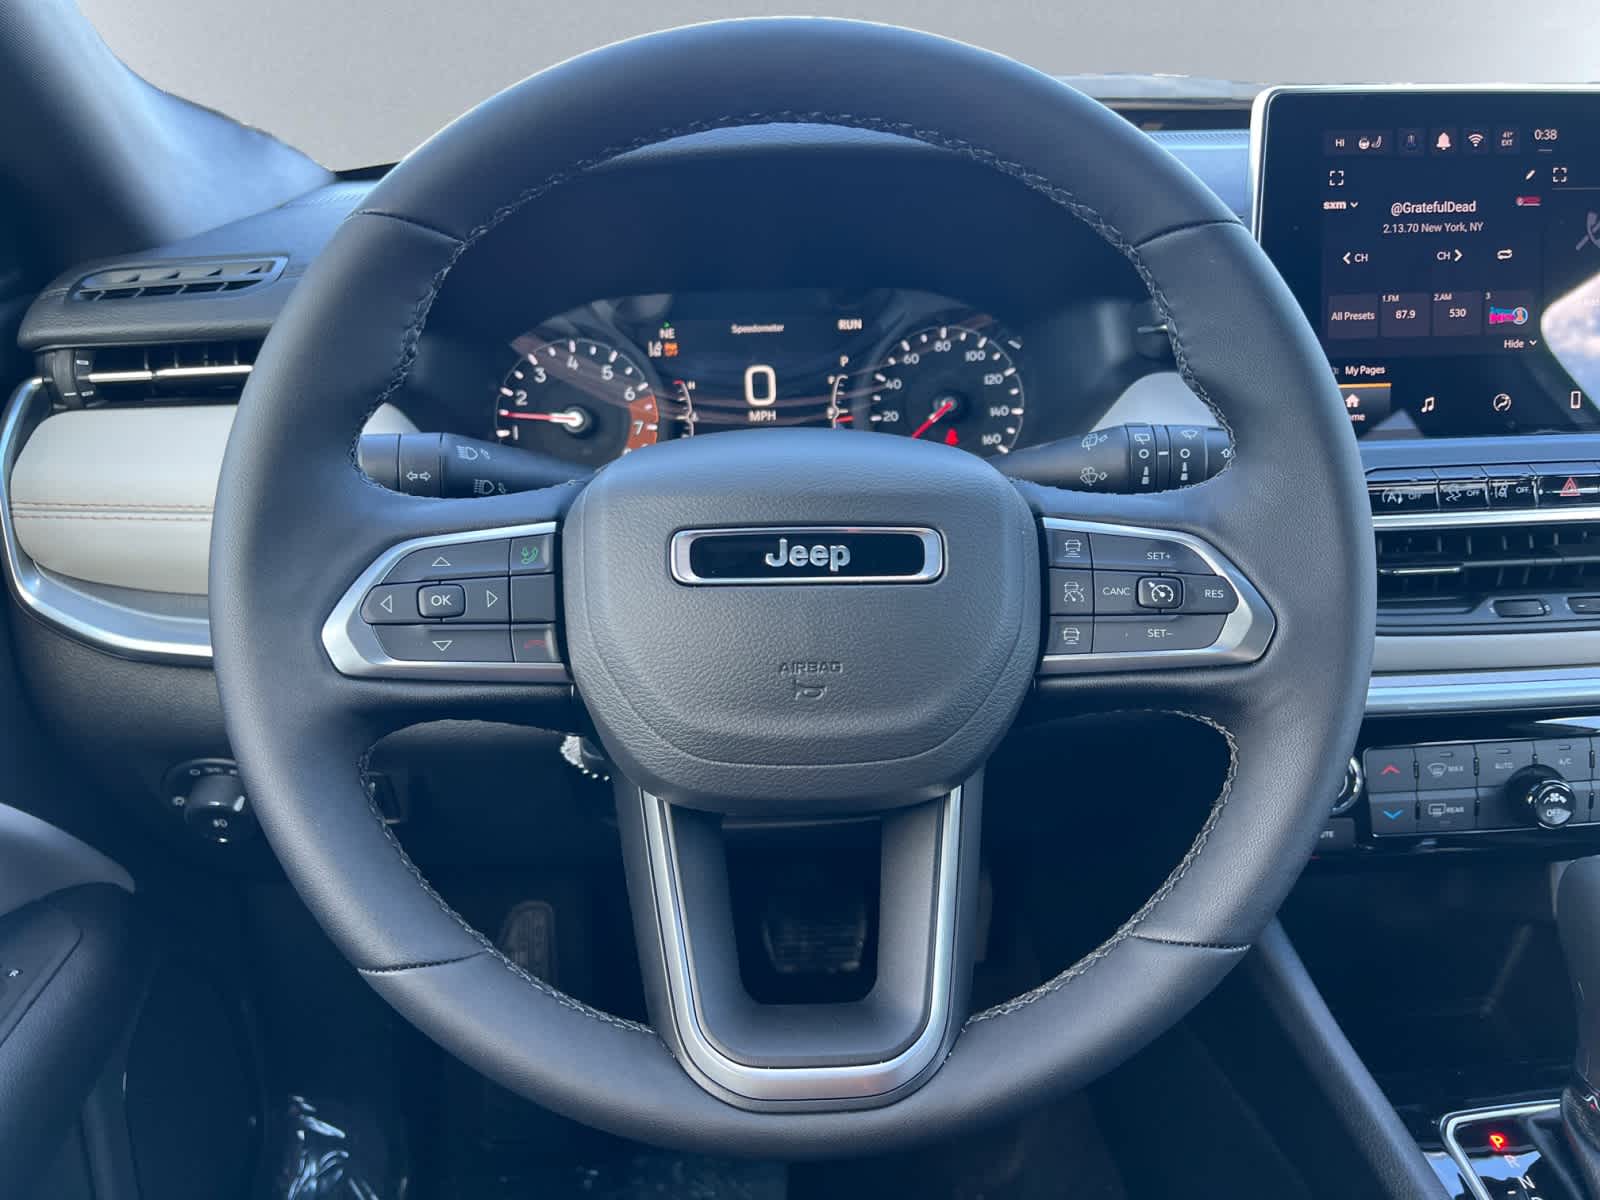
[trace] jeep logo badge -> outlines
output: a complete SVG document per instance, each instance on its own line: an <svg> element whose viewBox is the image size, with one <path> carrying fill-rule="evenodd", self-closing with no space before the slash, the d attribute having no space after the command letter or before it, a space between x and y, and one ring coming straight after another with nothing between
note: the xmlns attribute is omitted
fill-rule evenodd
<svg viewBox="0 0 1600 1200"><path fill-rule="evenodd" d="M917 527L829 527L745 528L679 531L671 539L670 558L672 575L680 583L692 585L735 585L932 582L943 574L943 538L934 530Z"/></svg>
<svg viewBox="0 0 1600 1200"><path fill-rule="evenodd" d="M851 562L849 547L839 543L828 545L817 543L809 547L799 544L790 547L788 537L780 537L776 551L767 554L764 560L769 567L780 568L788 566L826 566L831 573L836 574Z"/></svg>

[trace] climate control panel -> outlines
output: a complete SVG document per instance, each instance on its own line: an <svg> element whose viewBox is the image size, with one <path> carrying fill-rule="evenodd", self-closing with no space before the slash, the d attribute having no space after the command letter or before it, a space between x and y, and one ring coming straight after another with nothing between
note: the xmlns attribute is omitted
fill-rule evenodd
<svg viewBox="0 0 1600 1200"><path fill-rule="evenodd" d="M1535 736L1371 746L1360 753L1349 776L1359 781L1355 795L1342 795L1323 838L1323 851L1347 849L1360 843L1376 847L1411 845L1427 839L1450 841L1461 835L1524 833L1531 838L1563 837L1591 827L1600 838L1600 773L1597 768L1600 738L1586 727L1555 724Z"/></svg>

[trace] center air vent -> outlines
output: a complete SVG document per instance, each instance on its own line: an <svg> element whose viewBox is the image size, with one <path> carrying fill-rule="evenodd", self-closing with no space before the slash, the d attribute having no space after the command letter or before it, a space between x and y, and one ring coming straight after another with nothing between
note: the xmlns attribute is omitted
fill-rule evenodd
<svg viewBox="0 0 1600 1200"><path fill-rule="evenodd" d="M82 348L52 351L42 356L41 373L49 380L61 405L68 407L162 403L212 403L236 401L252 369L260 343L253 341L228 341L139 346Z"/></svg>
<svg viewBox="0 0 1600 1200"><path fill-rule="evenodd" d="M1507 633L1521 628L1546 629L1600 626L1600 521L1531 522L1469 527L1448 525L1377 530L1378 624L1381 633L1461 633L1480 628Z"/></svg>

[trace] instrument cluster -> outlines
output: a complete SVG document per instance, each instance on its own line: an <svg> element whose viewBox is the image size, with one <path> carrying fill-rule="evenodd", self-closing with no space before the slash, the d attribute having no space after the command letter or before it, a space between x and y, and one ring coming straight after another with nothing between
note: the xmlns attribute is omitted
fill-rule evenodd
<svg viewBox="0 0 1600 1200"><path fill-rule="evenodd" d="M1022 339L992 316L931 293L893 289L841 293L807 288L765 292L653 294L598 301L560 315L512 340L509 362L493 396L493 437L580 464L596 465L661 441L738 428L821 426L935 440L984 456L1005 455L1025 442L1027 383Z"/></svg>

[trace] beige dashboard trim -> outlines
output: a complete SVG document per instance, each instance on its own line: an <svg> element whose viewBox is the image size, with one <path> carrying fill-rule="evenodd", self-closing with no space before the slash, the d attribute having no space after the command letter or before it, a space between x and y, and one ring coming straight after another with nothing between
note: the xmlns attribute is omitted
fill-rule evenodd
<svg viewBox="0 0 1600 1200"><path fill-rule="evenodd" d="M223 457L235 413L233 406L196 405L70 410L42 418L19 452L9 481L9 500L18 543L40 568L70 579L145 592L195 596L206 595L212 509ZM377 414L368 432L403 432L415 428L394 409Z"/></svg>

